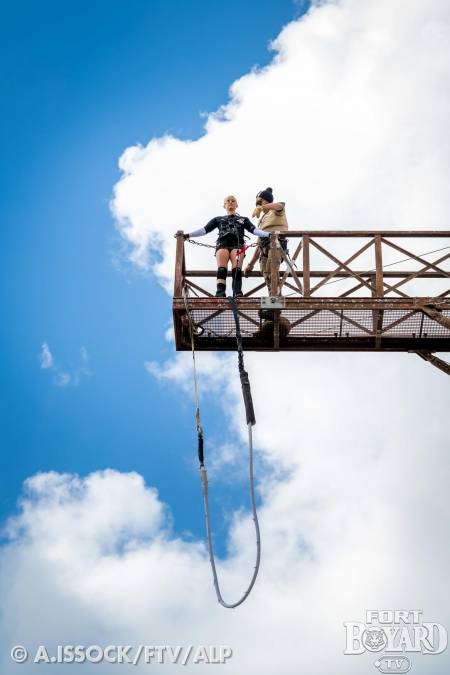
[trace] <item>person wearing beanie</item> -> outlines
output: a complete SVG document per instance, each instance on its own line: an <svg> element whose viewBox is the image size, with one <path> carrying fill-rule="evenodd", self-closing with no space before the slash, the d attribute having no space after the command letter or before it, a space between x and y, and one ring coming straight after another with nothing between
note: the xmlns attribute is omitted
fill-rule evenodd
<svg viewBox="0 0 450 675"><path fill-rule="evenodd" d="M226 211L226 216L217 216L209 221L205 227L184 235L185 239L202 236L216 229L218 230L215 253L217 262L217 286L216 297L226 297L226 281L228 270L228 264L231 260L232 271L232 289L234 297L242 297L242 265L244 254L238 254L240 248L244 247L244 234L245 230L263 239L269 237L268 233L258 228L246 217L240 216L237 212L237 199L232 195L225 197L223 206Z"/></svg>
<svg viewBox="0 0 450 675"><path fill-rule="evenodd" d="M289 229L285 211L285 202L274 202L273 189L269 187L261 191L256 196L256 206L251 217L259 217L258 228L268 234L275 232L285 232ZM272 254L269 244L269 238L258 239L258 246L251 260L246 267L244 271L246 277L253 268L255 263L259 259L261 271L264 277L269 293L271 289L271 258ZM278 249L276 253L277 258L276 262L277 274L283 257L281 253ZM286 248L286 239L280 237L280 243L283 248Z"/></svg>
<svg viewBox="0 0 450 675"><path fill-rule="evenodd" d="M256 197L256 201L257 205L261 206L262 200L263 200L268 203L272 204L273 202L273 192L272 188L269 187L259 192Z"/></svg>

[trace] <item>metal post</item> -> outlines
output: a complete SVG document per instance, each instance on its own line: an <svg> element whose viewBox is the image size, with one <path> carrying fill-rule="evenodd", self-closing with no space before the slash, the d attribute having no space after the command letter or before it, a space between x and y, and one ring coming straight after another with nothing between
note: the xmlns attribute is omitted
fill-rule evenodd
<svg viewBox="0 0 450 675"><path fill-rule="evenodd" d="M175 272L174 291L174 297L181 297L184 281L185 262L184 259L184 235L183 231L179 230L176 234L177 241L176 246Z"/></svg>
<svg viewBox="0 0 450 675"><path fill-rule="evenodd" d="M383 316L383 310L379 309L374 309L372 312L372 316L373 332L375 339L375 348L379 350L381 343L382 330ZM372 297L376 298L378 297L377 286L377 281L376 274L372 274L370 278L372 289Z"/></svg>
<svg viewBox="0 0 450 675"><path fill-rule="evenodd" d="M277 248L278 238L276 233L270 233L270 252L271 256L270 265L270 277L271 281L270 286L270 296L278 296L278 286L279 282L278 267L277 261L278 253Z"/></svg>
<svg viewBox="0 0 450 675"><path fill-rule="evenodd" d="M383 277L382 252L381 237L380 235L374 235L375 252L375 256L376 272L375 283L376 297L382 298L384 294Z"/></svg>
<svg viewBox="0 0 450 675"><path fill-rule="evenodd" d="M310 258L309 247L310 239L309 235L303 235L303 281L304 297L310 297Z"/></svg>

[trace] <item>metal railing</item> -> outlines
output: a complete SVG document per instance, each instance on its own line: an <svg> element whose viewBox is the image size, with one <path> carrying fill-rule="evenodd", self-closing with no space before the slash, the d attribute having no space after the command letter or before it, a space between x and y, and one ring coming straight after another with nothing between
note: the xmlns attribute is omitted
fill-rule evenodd
<svg viewBox="0 0 450 675"><path fill-rule="evenodd" d="M286 253L275 233L270 235L270 288L261 282L262 272L250 271L244 297L238 300L239 309L248 338L246 348L265 349L415 349L448 350L450 346L450 231L403 231L372 231L301 230L282 233L293 253ZM183 349L182 314L186 311L184 296L189 296L189 305L204 331L198 338L199 348L227 349L229 333L225 319L228 307L226 300L214 297L212 285L217 269L189 269L183 232L177 234L174 293L174 313L177 348ZM261 310L265 307L273 307L272 331L262 332ZM284 337L279 328L284 319L290 326Z"/></svg>

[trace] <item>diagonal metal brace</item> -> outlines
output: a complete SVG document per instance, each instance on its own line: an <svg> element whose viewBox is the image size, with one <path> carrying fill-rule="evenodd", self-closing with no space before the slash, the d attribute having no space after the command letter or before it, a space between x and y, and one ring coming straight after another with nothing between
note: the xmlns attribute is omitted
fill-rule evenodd
<svg viewBox="0 0 450 675"><path fill-rule="evenodd" d="M441 359L430 352L422 351L416 351L417 355L423 359L427 361L448 375L450 375L450 363L447 362Z"/></svg>
<svg viewBox="0 0 450 675"><path fill-rule="evenodd" d="M286 253L278 240L277 243L277 247L281 254L287 267L288 267L301 295L303 295L303 287L295 271L292 263L289 257Z"/></svg>
<svg viewBox="0 0 450 675"><path fill-rule="evenodd" d="M441 311L430 305L421 307L423 313L430 318L446 328L450 331L450 318L443 315Z"/></svg>

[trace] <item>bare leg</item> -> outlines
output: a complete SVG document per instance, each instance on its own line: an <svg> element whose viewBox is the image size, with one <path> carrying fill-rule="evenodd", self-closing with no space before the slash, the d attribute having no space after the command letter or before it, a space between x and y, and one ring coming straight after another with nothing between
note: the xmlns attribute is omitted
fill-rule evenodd
<svg viewBox="0 0 450 675"><path fill-rule="evenodd" d="M238 258L237 254L237 250L232 250L230 253L230 257L232 264L232 268L239 267L237 268L242 268L242 267L244 256L242 253Z"/></svg>
<svg viewBox="0 0 450 675"><path fill-rule="evenodd" d="M226 272L223 270L227 270L230 257L230 252L226 249L219 249L216 253L216 258L218 270L217 283L217 294L225 293L226 287ZM225 277L223 276L225 273Z"/></svg>
<svg viewBox="0 0 450 675"><path fill-rule="evenodd" d="M233 290L233 295L238 297L242 297L242 267L244 256L242 253L238 256L237 254L237 250L230 251L230 257L232 264Z"/></svg>

